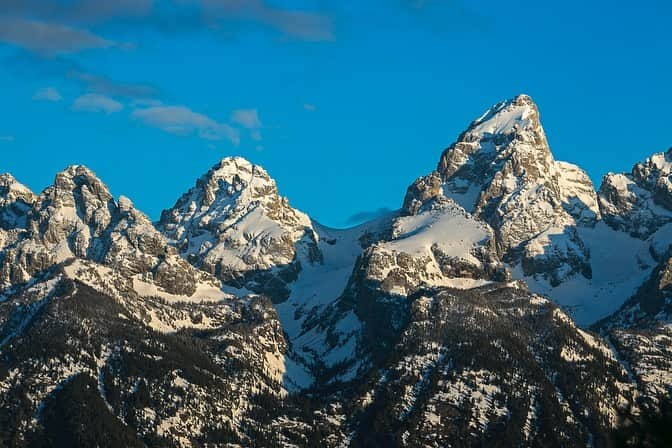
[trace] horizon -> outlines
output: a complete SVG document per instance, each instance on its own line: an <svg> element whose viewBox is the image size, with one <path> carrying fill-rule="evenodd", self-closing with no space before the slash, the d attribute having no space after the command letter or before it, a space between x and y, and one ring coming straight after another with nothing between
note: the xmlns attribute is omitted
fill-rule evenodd
<svg viewBox="0 0 672 448"><path fill-rule="evenodd" d="M117 197L125 195L154 221L217 162L227 156L241 156L266 169L292 205L328 227L346 228L401 206L408 185L435 168L441 154L472 121L495 103L526 92L538 105L554 158L578 165L588 173L596 188L607 172L629 172L635 163L672 146L667 129L667 110L672 98L672 62L659 56L666 53L665 26L672 17L672 5L658 0L646 0L636 9L601 1L586 6L576 0L560 9L526 0L514 9L491 1L402 1L392 4L336 5L307 1L155 1L121 2L106 8L91 0L75 0L69 3L29 1L22 5L8 4L0 14L0 81L5 87L5 107L0 110L0 172L9 172L36 193L52 183L55 174L71 164L84 164L94 171Z"/></svg>

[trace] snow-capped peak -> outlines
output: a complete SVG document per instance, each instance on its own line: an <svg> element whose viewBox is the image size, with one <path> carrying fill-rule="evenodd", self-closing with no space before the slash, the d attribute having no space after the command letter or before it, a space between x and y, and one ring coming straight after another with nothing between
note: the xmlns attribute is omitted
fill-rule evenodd
<svg viewBox="0 0 672 448"><path fill-rule="evenodd" d="M96 174L90 169L84 165L75 164L69 166L60 172L56 176L56 184L60 180L69 180L78 184L82 184L83 182L92 183L102 183Z"/></svg>
<svg viewBox="0 0 672 448"><path fill-rule="evenodd" d="M417 180L408 190L403 209L406 214L415 214L429 201L444 197L452 199L473 215L491 225L495 231L499 256L521 261L526 274L532 275L543 272L554 284L579 272L590 277L589 253L573 228L578 225L593 226L600 214L594 188L586 173L573 165L554 160L540 121L538 108L528 95L520 95L512 99L498 103L471 124L468 128L442 155L436 172Z"/></svg>
<svg viewBox="0 0 672 448"><path fill-rule="evenodd" d="M53 185L45 189L24 212L25 227L19 238L13 238L11 256L0 259L0 287L28 281L31 277L56 265L76 259L86 260L108 267L129 278L137 276L172 294L192 295L201 279L214 280L209 276L196 270L180 258L161 233L157 231L148 217L134 207L132 202L123 196L115 201L104 183L89 169L81 165L73 165L57 174Z"/></svg>
<svg viewBox="0 0 672 448"><path fill-rule="evenodd" d="M551 174L554 161L541 124L537 107L528 95L520 95L512 99L500 102L486 111L480 118L474 121L455 143L445 150L441 157L437 170L443 179L456 176L473 181L483 181L481 170L500 170L504 168L516 176L531 179L546 177Z"/></svg>
<svg viewBox="0 0 672 448"><path fill-rule="evenodd" d="M183 256L197 261L198 266L217 276L222 280L239 286L243 284L253 290L264 290L270 285L275 285L275 291L284 290L281 285L295 278L301 268L298 253L312 254L312 260L319 259L315 235L310 217L291 207L287 199L279 195L276 183L264 169L240 157L227 157L212 168L196 182L194 186L179 198L173 208L163 212L158 227L178 248ZM247 280L246 273L254 273L255 279Z"/></svg>
<svg viewBox="0 0 672 448"><path fill-rule="evenodd" d="M509 134L524 129L540 127L539 119L538 108L530 96L522 94L512 99L500 102L488 110L480 117L472 123L467 132L473 135L498 134Z"/></svg>
<svg viewBox="0 0 672 448"><path fill-rule="evenodd" d="M27 187L20 183L9 173L0 174L0 208L8 206L18 201L28 204L32 203L34 201L35 197L34 193Z"/></svg>
<svg viewBox="0 0 672 448"><path fill-rule="evenodd" d="M172 209L164 212L161 219L162 224L171 217L166 214L174 212L176 208L182 209L186 206L189 210L182 210L197 215L207 211L212 207L220 207L226 205L221 202L227 198L236 198L236 202L247 202L257 199L268 200L285 199L278 197L277 187L275 182L261 166L256 165L241 157L226 157L213 167L204 175L197 180L196 185L181 197ZM214 204L217 200L218 204Z"/></svg>
<svg viewBox="0 0 672 448"><path fill-rule="evenodd" d="M248 177L255 174L263 178L270 178L267 172L260 166L256 165L241 156L225 157L208 173L208 176L225 179L231 179L235 176Z"/></svg>
<svg viewBox="0 0 672 448"><path fill-rule="evenodd" d="M26 200L30 198L34 198L34 193L27 187L20 183L9 173L0 174L0 200L15 200L17 197Z"/></svg>
<svg viewBox="0 0 672 448"><path fill-rule="evenodd" d="M656 153L647 159L647 162L652 166L664 173L668 173L672 172L672 147L665 152Z"/></svg>
<svg viewBox="0 0 672 448"><path fill-rule="evenodd" d="M151 226L151 220L143 213L134 207L133 201L122 195L115 201L107 185L90 169L83 165L72 165L57 174L53 185L44 190L37 199L37 210L36 217L42 217L46 221L64 216L73 223L80 221L79 226L85 225L95 229L94 234L98 234L108 227L111 223L130 218L136 222Z"/></svg>
<svg viewBox="0 0 672 448"><path fill-rule="evenodd" d="M654 184L667 177L672 173L672 147L666 152L660 152L652 155L642 162L638 163L633 167L632 174L634 177L639 179L640 183Z"/></svg>

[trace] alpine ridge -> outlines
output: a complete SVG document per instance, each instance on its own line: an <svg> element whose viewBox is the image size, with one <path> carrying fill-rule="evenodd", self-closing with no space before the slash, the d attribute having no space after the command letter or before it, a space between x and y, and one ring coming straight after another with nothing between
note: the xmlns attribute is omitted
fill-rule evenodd
<svg viewBox="0 0 672 448"><path fill-rule="evenodd" d="M490 107L440 154L436 169L410 184L399 210L350 229L329 229L290 205L267 170L240 157L225 157L200 178L154 223L126 197L115 198L92 170L76 164L57 174L53 184L37 195L8 174L0 174L0 446L298 447L581 446L664 446L672 419L672 152L658 153L635 165L630 173L606 175L597 190L581 168L554 158L536 105L528 95L520 95Z"/></svg>

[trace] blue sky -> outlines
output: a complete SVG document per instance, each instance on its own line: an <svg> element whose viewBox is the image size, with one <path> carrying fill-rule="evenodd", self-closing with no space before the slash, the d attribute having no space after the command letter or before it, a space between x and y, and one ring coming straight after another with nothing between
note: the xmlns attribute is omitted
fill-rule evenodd
<svg viewBox="0 0 672 448"><path fill-rule="evenodd" d="M408 184L435 167L440 154L474 118L495 102L526 92L536 100L555 157L581 165L596 182L608 171L628 171L637 160L672 146L670 106L672 102L671 5L666 0L566 2L437 0L307 1L238 0L74 0L68 1L0 0L0 172L7 171L38 192L52 182L55 173L70 164L83 163L95 170L116 195L128 195L139 208L155 219L208 168L227 155L241 155L267 168L291 203L324 224L342 227L384 208L399 208Z"/></svg>

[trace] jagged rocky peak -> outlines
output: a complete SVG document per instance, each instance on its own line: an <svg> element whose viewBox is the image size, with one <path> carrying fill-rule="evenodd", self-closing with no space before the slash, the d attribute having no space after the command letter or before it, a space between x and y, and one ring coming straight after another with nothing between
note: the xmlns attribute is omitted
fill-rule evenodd
<svg viewBox="0 0 672 448"><path fill-rule="evenodd" d="M175 252L165 241L161 234L155 230L149 218L134 207L129 198L122 197L115 201L107 186L99 179L93 171L82 165L74 165L57 174L53 185L44 190L37 198L30 216L31 237L41 240L45 244L59 246L62 257L69 257L68 250L76 257L87 258L93 261L111 263L113 257L125 252L138 251L151 256L158 256Z"/></svg>
<svg viewBox="0 0 672 448"><path fill-rule="evenodd" d="M75 239L70 243L70 248L76 256L85 257L91 238L100 236L112 222L112 214L116 207L114 200L106 185L89 169L81 165L73 165L58 173L55 178L53 185L45 189L37 198L30 219L30 228L32 236L36 237L49 244L56 244L72 235Z"/></svg>
<svg viewBox="0 0 672 448"><path fill-rule="evenodd" d="M477 153L503 160L509 159L512 163L507 167L514 175L535 178L543 176L552 168L553 160L540 120L537 106L528 95L520 95L510 100L500 102L483 114L479 119L475 120L453 145L444 152L439 163L438 170L443 179L447 179L464 170L465 165L470 161L470 157ZM477 174L473 172L463 174Z"/></svg>
<svg viewBox="0 0 672 448"><path fill-rule="evenodd" d="M642 162L636 163L629 174L620 174L610 173L605 176L599 191L600 206L605 220L616 229L625 231L638 238L646 238L650 236L664 225L672 221L672 182L670 178L672 174L672 147L667 152L654 154Z"/></svg>
<svg viewBox="0 0 672 448"><path fill-rule="evenodd" d="M436 172L418 180L409 190L404 206L404 210L411 213L421 205L413 200L423 201L422 197L418 198L413 193L416 189L421 196L431 197L441 193L454 199L468 210L480 215L490 215L495 211L491 209L492 198L502 198L524 185L553 182L547 195L560 206L564 200L569 206L572 198L580 199L586 210L575 210L573 214L582 219L595 219L599 212L593 186L585 172L574 165L563 162L556 162L552 154L540 121L538 108L528 95L520 95L512 99L498 103L473 122L457 141L445 150L441 156Z"/></svg>
<svg viewBox="0 0 672 448"><path fill-rule="evenodd" d="M179 198L174 207L163 212L158 227L176 246L182 255L198 267L237 287L245 287L253 291L267 293L278 300L286 297L288 293L286 285L295 279L303 263L319 262L322 258L317 245L317 235L308 216L291 207L287 199L279 195L276 183L263 168L240 157L226 157L198 180L194 186Z"/></svg>
<svg viewBox="0 0 672 448"><path fill-rule="evenodd" d="M307 216L291 208L287 199L279 195L276 183L261 166L253 164L241 157L226 157L196 181L196 185L181 197L172 209L164 211L160 222L169 236L178 239L185 230L184 223L209 223L214 218L221 218L232 212L238 212L250 206L261 206L268 217L291 224L310 226L310 221Z"/></svg>
<svg viewBox="0 0 672 448"><path fill-rule="evenodd" d="M0 206L6 206L17 201L21 201L27 204L33 203L35 197L34 193L27 187L19 182L9 173L0 174Z"/></svg>
<svg viewBox="0 0 672 448"><path fill-rule="evenodd" d="M590 277L589 253L575 230L577 226L593 226L599 218L600 214L594 187L586 173L574 165L556 161L552 154L541 123L537 106L528 95L520 95L512 99L498 103L473 122L457 141L443 152L436 171L419 179L409 187L403 206L403 213L410 215L416 214L426 202L441 197L451 198L476 217L485 221L492 226L496 234L498 255L515 263L521 262L526 275L542 274L556 284L578 272Z"/></svg>
<svg viewBox="0 0 672 448"><path fill-rule="evenodd" d="M26 214L35 199L34 193L28 188L19 182L9 173L0 174L0 229L7 230L25 226L25 220Z"/></svg>
<svg viewBox="0 0 672 448"><path fill-rule="evenodd" d="M195 291L197 282L208 275L198 272L178 256L176 251L154 227L150 219L136 208L128 198L122 197L116 202L107 187L89 168L79 165L69 167L55 176L54 184L45 189L34 201L26 214L26 232L5 246L0 282L4 286L27 281L35 275L73 258L84 259L113 268L126 277L140 276L175 294L191 295Z"/></svg>
<svg viewBox="0 0 672 448"><path fill-rule="evenodd" d="M244 190L247 195L252 199L274 199L278 194L276 183L261 166L253 164L247 160L241 157L226 157L197 182L197 185L202 184L204 191L204 205L208 205L215 201L221 188L225 189L227 194L231 196Z"/></svg>

